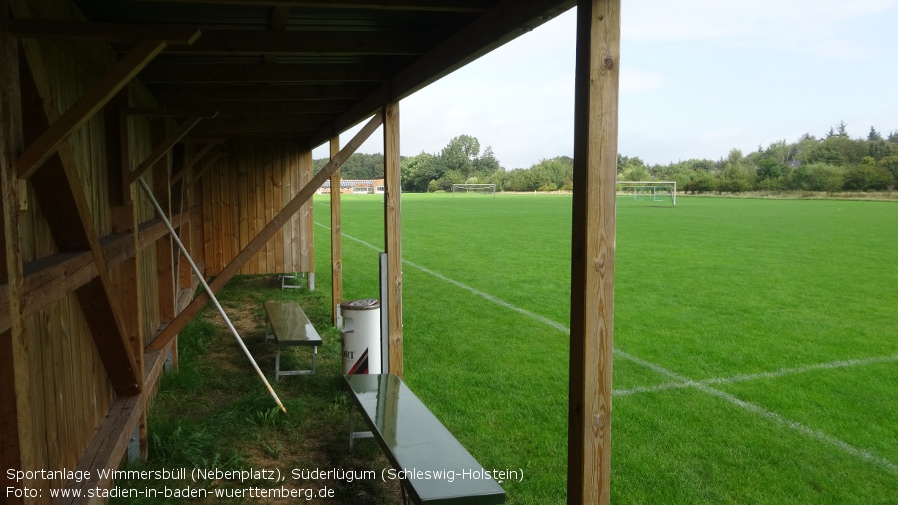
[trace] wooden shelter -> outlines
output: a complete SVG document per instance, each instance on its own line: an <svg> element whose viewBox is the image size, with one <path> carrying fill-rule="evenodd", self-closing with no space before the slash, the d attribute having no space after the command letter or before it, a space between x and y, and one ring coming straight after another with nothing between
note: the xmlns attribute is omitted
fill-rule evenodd
<svg viewBox="0 0 898 505"><path fill-rule="evenodd" d="M166 359L177 360L176 334L209 299L205 295L191 299L196 280L137 184L144 178L190 252L216 291L237 273L312 272L311 196L328 179L339 188L339 165L382 124L385 159L385 238L388 268L390 371L402 375L402 297L399 188L400 100L573 6L578 7L572 272L568 492L569 503L607 503L609 498L614 226L620 15L620 0L0 0L0 172L4 244L0 273L0 459L4 485L39 490L39 496L7 496L6 503L51 503L49 488L109 486L108 480L74 484L60 471L118 467L134 432L146 451L146 411ZM340 301L340 205L332 205L334 300ZM310 150L330 141L332 162L313 177ZM56 471L49 479L32 474L20 482L9 482L8 469ZM362 121L366 126L341 149L338 135Z"/></svg>

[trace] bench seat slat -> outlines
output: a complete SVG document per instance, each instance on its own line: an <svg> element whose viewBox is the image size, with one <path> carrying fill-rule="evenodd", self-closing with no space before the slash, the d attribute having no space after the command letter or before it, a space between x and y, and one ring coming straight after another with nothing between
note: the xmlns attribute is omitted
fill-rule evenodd
<svg viewBox="0 0 898 505"><path fill-rule="evenodd" d="M398 377L391 374L344 375L346 387L394 468L398 470L415 471L414 475L406 472L407 488L414 502L422 504L476 504L488 505L505 503L505 492L493 478L470 478L474 476L484 476L484 469ZM445 472L454 472L454 480L450 481Z"/></svg>
<svg viewBox="0 0 898 505"><path fill-rule="evenodd" d="M294 302L287 302L272 300L264 301L264 307L275 338L281 346L300 345L318 346L322 344L322 339L298 304Z"/></svg>

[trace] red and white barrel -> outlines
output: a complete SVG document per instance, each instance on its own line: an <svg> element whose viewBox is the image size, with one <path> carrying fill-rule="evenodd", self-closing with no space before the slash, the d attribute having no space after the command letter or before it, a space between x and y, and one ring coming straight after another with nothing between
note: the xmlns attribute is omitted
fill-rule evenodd
<svg viewBox="0 0 898 505"><path fill-rule="evenodd" d="M339 303L343 322L342 329L342 340L343 374L381 374L381 359L380 302L376 299L363 299Z"/></svg>

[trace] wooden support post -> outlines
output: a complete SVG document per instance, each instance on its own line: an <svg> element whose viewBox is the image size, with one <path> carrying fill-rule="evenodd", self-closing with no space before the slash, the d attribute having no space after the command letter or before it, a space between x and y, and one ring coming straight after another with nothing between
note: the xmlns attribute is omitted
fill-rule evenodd
<svg viewBox="0 0 898 505"><path fill-rule="evenodd" d="M172 320L175 314L176 294L174 278L174 257L173 250L174 244L170 235L164 235L156 244L158 297L160 319L163 324ZM153 165L152 184L154 195L165 213L167 218L171 219L170 166L168 154L174 144L168 145L170 140L180 132L166 138L164 121L152 126L151 136L154 143L158 142L163 139L161 146L167 146L161 156L156 157ZM130 175L134 181L134 176L140 169ZM156 156L151 155L150 159Z"/></svg>
<svg viewBox="0 0 898 505"><path fill-rule="evenodd" d="M337 309L343 298L342 273L342 232L340 199L341 195L341 179L339 167L334 172L330 180L331 239L332 279L332 316L334 326L338 324ZM330 156L332 161L339 152L339 135L330 139Z"/></svg>
<svg viewBox="0 0 898 505"><path fill-rule="evenodd" d="M17 45L16 40L8 34L8 7L6 1L0 1L0 200L4 243L0 273L7 285L8 306L11 328L0 334L0 427L0 464L3 468L34 470L39 469L43 460L36 436L32 401L37 402L39 397L33 389L40 386L30 377L30 356L38 352L28 337L23 313L24 299L24 279L18 217L19 187L15 162L21 138L18 106L20 102ZM20 489L24 486L43 489L40 480L33 478L17 483L8 480L5 474L0 481L5 491L8 486ZM24 503L24 499L5 494L10 505Z"/></svg>
<svg viewBox="0 0 898 505"><path fill-rule="evenodd" d="M403 378L403 332L402 309L402 265L400 207L400 149L399 102L388 103L383 109L384 122L384 155L385 191L384 202L385 224L384 230L387 261L387 321L389 348L389 372Z"/></svg>
<svg viewBox="0 0 898 505"><path fill-rule="evenodd" d="M129 105L129 95L126 87L113 98L105 108L106 158L108 170L108 186L113 233L127 235L130 247L136 252L115 267L110 266L110 272L115 272L118 281L114 289L121 314L122 330L127 335L132 354L141 358L137 360L138 373L143 378L145 371L145 363L142 357L145 345L142 278L140 274L138 248L138 219L133 197L134 187L129 185L125 188L126 194L121 194L130 166L128 125L127 118L119 111ZM145 459L148 455L147 406L141 395L142 408L139 415L138 432L141 459Z"/></svg>
<svg viewBox="0 0 898 505"><path fill-rule="evenodd" d="M568 462L567 501L571 504L586 503L604 505L610 504L611 425L613 333L613 295L615 231L615 188L617 164L618 100L620 44L620 0L591 0L578 3L577 17L573 203L572 228Z"/></svg>
<svg viewBox="0 0 898 505"><path fill-rule="evenodd" d="M308 288L314 291L314 276L315 272L314 257L314 236L313 203L314 191L309 199L302 207L300 211L301 249L301 259L302 271L307 273ZM299 156L300 185L305 187L312 178L313 172L313 162L311 150L302 152Z"/></svg>
<svg viewBox="0 0 898 505"><path fill-rule="evenodd" d="M264 244L286 223L332 174L382 123L382 116L378 113L358 132L343 150L333 159L308 183L298 193L237 255L208 286L216 294ZM174 319L147 348L147 350L158 350L167 344L202 308L210 298L207 294L201 293L180 313Z"/></svg>

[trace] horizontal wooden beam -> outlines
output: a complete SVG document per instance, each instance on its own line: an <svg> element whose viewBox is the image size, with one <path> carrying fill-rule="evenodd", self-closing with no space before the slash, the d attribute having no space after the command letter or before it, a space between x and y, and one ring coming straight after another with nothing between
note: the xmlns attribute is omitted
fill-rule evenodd
<svg viewBox="0 0 898 505"><path fill-rule="evenodd" d="M218 292L269 239L299 210L328 179L370 136L383 122L383 117L378 113L367 123L331 161L302 188L292 200L288 203L265 226L222 270L208 286L213 293ZM201 293L181 312L176 317L147 349L156 350L168 344L177 334L203 307L210 298L207 293Z"/></svg>
<svg viewBox="0 0 898 505"><path fill-rule="evenodd" d="M257 85L222 85L218 86L165 85L156 86L153 90L155 96L160 100L167 103L188 103L205 105L205 102L228 101L307 101L344 99L356 100L367 95L372 89L372 83L342 83L333 85L320 84L278 85L261 84Z"/></svg>
<svg viewBox="0 0 898 505"><path fill-rule="evenodd" d="M430 35L426 33L392 33L355 31L309 31L289 30L280 32L239 30L203 30L203 36L192 45L172 47L170 53L236 55L257 55L261 54L284 55L420 55L433 46Z"/></svg>
<svg viewBox="0 0 898 505"><path fill-rule="evenodd" d="M484 8L481 0L328 0L324 1L306 0L165 0L169 2L175 2L199 4L222 4L268 6L281 6L334 9L357 9L423 11L442 12L482 12ZM142 0L151 2L161 0Z"/></svg>
<svg viewBox="0 0 898 505"><path fill-rule="evenodd" d="M164 64L156 62L148 66L141 73L139 77L144 84L159 84L163 83L178 84L201 83L213 82L218 83L306 83L329 82L381 81L388 77L386 63L376 64L335 63L331 64L281 64Z"/></svg>
<svg viewBox="0 0 898 505"><path fill-rule="evenodd" d="M23 301L23 315L28 316L44 308L89 282L98 276L97 266L90 251L55 254L24 264ZM129 234L117 234L104 237L100 240L107 267L111 269L135 255L133 236ZM137 248L142 250L167 234L167 229L159 219L154 219L140 225ZM0 283L0 334L10 328L8 285ZM173 226L178 228L187 216L175 215L173 219ZM193 208L190 213L198 213L200 208Z"/></svg>
<svg viewBox="0 0 898 505"><path fill-rule="evenodd" d="M184 108L158 108L136 107L121 108L121 112L127 115L147 117L192 117L211 118L217 115L218 111L208 109L204 110Z"/></svg>
<svg viewBox="0 0 898 505"><path fill-rule="evenodd" d="M274 118L270 119L266 116L259 116L258 119L246 121L232 121L228 119L223 119L205 124L193 132L198 136L208 136L227 135L231 133L276 132L286 132L303 133L309 136L319 130L327 122L323 120L307 119L301 116L295 116L291 118Z"/></svg>
<svg viewBox="0 0 898 505"><path fill-rule="evenodd" d="M140 43L125 56L106 74L102 77L74 104L29 145L17 160L17 169L19 178L28 179L36 169L54 154L58 148L70 135L84 124L127 84L150 61L166 47L166 42L157 40L148 40Z"/></svg>
<svg viewBox="0 0 898 505"><path fill-rule="evenodd" d="M197 28L174 26L102 23L72 20L28 19L11 19L10 28L13 34L21 38L74 38L104 40L108 42L113 42L135 44L145 40L158 40L165 41L169 46L192 45L200 36L202 32Z"/></svg>

